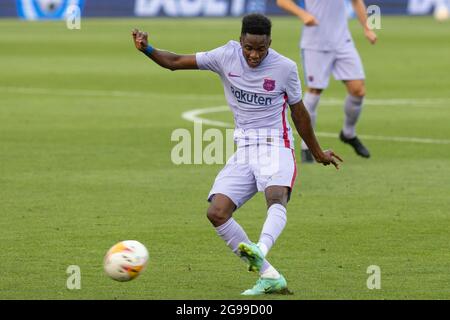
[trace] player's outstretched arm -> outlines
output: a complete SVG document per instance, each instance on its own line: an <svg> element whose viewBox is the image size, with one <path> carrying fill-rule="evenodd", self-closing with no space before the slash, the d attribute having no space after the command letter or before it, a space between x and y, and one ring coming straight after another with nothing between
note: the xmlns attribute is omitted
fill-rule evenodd
<svg viewBox="0 0 450 320"><path fill-rule="evenodd" d="M142 32L135 28L132 32L133 41L137 49L146 55L156 63L162 67L172 70L189 69L198 69L195 55L180 55L166 51L160 50L154 48L148 44L148 35L146 32Z"/></svg>
<svg viewBox="0 0 450 320"><path fill-rule="evenodd" d="M368 40L371 44L375 44L377 40L377 36L375 32L369 28L368 24L367 23L368 16L367 15L367 9L365 4L363 0L352 0L352 4L355 12L358 18L358 19L363 27L365 35Z"/></svg>
<svg viewBox="0 0 450 320"><path fill-rule="evenodd" d="M315 17L300 7L292 0L277 0L276 2L279 7L296 16L301 19L306 26L313 26L318 25L318 22Z"/></svg>
<svg viewBox="0 0 450 320"><path fill-rule="evenodd" d="M311 124L311 120L309 114L302 101L295 104L290 105L291 111L291 116L295 126L300 136L304 140L317 162L321 163L325 165L333 164L339 170L339 165L337 160L344 162L341 158L331 150L322 150L318 142Z"/></svg>

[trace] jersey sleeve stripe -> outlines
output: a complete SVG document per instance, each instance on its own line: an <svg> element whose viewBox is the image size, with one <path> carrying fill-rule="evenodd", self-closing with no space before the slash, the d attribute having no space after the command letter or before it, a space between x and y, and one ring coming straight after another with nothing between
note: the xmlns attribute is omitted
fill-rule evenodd
<svg viewBox="0 0 450 320"><path fill-rule="evenodd" d="M290 141L288 136L286 120L286 110L288 97L286 94L284 97L284 101L282 113L282 118L283 134L283 138L284 144L286 148L290 148Z"/></svg>

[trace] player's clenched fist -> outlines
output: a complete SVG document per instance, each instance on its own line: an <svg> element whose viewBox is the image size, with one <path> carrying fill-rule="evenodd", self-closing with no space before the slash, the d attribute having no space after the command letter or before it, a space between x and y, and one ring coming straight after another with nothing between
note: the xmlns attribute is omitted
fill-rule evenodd
<svg viewBox="0 0 450 320"><path fill-rule="evenodd" d="M368 39L371 44L375 44L377 40L377 36L375 32L373 30L367 29L365 31L365 35L367 39Z"/></svg>
<svg viewBox="0 0 450 320"><path fill-rule="evenodd" d="M148 44L148 35L146 32L142 32L137 29L133 29L132 34L134 42L135 45L138 50L143 51L147 48Z"/></svg>
<svg viewBox="0 0 450 320"><path fill-rule="evenodd" d="M319 24L315 17L312 15L306 12L302 15L301 19L306 26L317 26Z"/></svg>

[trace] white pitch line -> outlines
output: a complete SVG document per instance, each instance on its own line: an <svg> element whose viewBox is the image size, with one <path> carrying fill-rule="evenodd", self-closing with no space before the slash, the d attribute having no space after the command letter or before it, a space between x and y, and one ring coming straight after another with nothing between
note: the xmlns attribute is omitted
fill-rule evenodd
<svg viewBox="0 0 450 320"><path fill-rule="evenodd" d="M193 94L173 95L166 93L162 93L123 91L93 90L73 89L58 89L40 88L0 86L0 92L21 94L61 96L108 97L142 98L145 97L157 97L169 99L190 100L198 101L201 100L214 100L221 99L221 95L197 95ZM450 105L450 98L439 98L437 99L366 99L364 104L378 106L424 106L422 105L436 106L441 105L446 107ZM182 117L186 120L196 122L201 121L205 124L221 127L232 128L233 124L201 118L199 115L208 113L223 112L229 109L226 105L212 108L196 109L183 113ZM367 135L362 135L359 137L370 140L405 142L432 144L450 144L450 140L408 137L391 137ZM326 105L342 105L342 100L334 98L325 98L321 100L321 104ZM316 132L316 135L320 137L337 137L336 133Z"/></svg>
<svg viewBox="0 0 450 320"><path fill-rule="evenodd" d="M198 101L200 100L215 101L224 99L222 95L207 95L203 94L199 95L193 94L184 94L176 95L168 93L143 92L137 91L95 90L73 89L56 89L42 88L20 87L0 87L0 92L29 95L38 95L61 96L91 97L112 97L135 98L158 98L182 100L191 100Z"/></svg>
<svg viewBox="0 0 450 320"><path fill-rule="evenodd" d="M112 97L135 98L149 98L156 97L175 100L214 101L223 100L223 94L177 94L135 91L100 90L70 89L56 89L48 88L26 87L0 86L0 92L29 95L69 96L86 97ZM424 106L431 107L439 107L450 108L450 98L436 98L434 99L365 99L365 105L376 106L397 106L420 107ZM321 99L321 105L330 106L339 106L343 105L343 99L325 97Z"/></svg>
<svg viewBox="0 0 450 320"><path fill-rule="evenodd" d="M196 109L192 110L182 113L182 118L188 121L190 121L196 123L201 123L213 126L221 127L226 128L231 128L235 127L232 124L220 121L218 121L206 119L199 117L199 115L213 113L224 112L229 110L229 106L220 106L216 107L206 108L200 109Z"/></svg>
<svg viewBox="0 0 450 320"><path fill-rule="evenodd" d="M227 128L231 128L235 127L231 124L226 122L211 120L200 117L202 115L212 113L224 112L229 110L229 106L219 106L217 107L206 108L200 109L196 109L185 112L182 114L182 118L188 121L196 123L201 123L213 126ZM438 139L423 138L411 137L391 137L385 136L363 135L359 135L360 138L367 140L389 141L396 142L420 143L425 144L450 144L450 140ZM316 132L317 137L338 138L338 134L334 133L322 132Z"/></svg>
<svg viewBox="0 0 450 320"><path fill-rule="evenodd" d="M444 98L422 99L404 99L400 98L390 99L370 99L364 98L364 105L377 106L409 106L407 107L416 106L423 106L425 105L430 106L439 106L450 107L450 98ZM322 105L338 106L343 105L345 99L331 98L327 98L323 97L325 98L321 98L320 103Z"/></svg>

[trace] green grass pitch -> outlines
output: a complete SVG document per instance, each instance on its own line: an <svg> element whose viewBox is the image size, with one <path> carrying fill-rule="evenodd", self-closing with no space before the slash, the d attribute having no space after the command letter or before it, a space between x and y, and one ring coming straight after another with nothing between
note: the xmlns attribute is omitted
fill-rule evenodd
<svg viewBox="0 0 450 320"><path fill-rule="evenodd" d="M133 26L148 30L151 44L182 54L211 49L239 37L240 19L146 19L82 20L82 30L67 30L64 22L31 23L12 20L0 20L0 299L241 299L240 292L252 286L257 279L217 236L206 217L206 196L221 165L173 165L170 158L172 131L177 128L193 129L193 124L181 118L183 111L225 105L221 84L217 76L210 72L188 71L171 72L158 67L135 50L130 35ZM346 160L339 172L330 167L299 165L299 173L288 211L288 225L267 258L284 274L294 295L262 297L269 299L450 299L450 72L450 29L448 23L437 23L431 18L385 17L382 21L378 44L372 47L364 38L356 20L350 24L367 73L367 100L358 130L374 156L369 160L359 158L336 138L323 133L319 139L324 148L332 148ZM126 283L114 282L102 272L103 255L117 240L136 239L148 246L151 257L147 271L136 280ZM343 118L341 102L345 96L343 85L333 80L319 109L317 132L338 134ZM298 62L301 73L298 45L301 24L295 18L273 18L273 48ZM257 241L266 213L264 198L259 194L234 215L252 239ZM81 290L68 290L66 269L70 264L81 267ZM370 264L381 268L381 290L369 290L366 285ZM232 123L231 113L224 112L205 115L208 119ZM428 144L408 138L430 139Z"/></svg>

